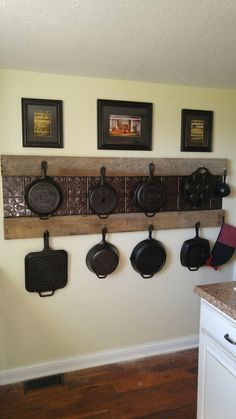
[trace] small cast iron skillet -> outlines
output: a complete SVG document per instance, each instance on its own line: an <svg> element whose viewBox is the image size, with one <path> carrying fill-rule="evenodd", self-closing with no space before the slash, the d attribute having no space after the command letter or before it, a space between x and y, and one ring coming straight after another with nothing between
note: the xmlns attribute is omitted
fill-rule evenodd
<svg viewBox="0 0 236 419"><path fill-rule="evenodd" d="M231 192L230 186L226 183L227 171L227 170L224 171L223 182L217 185L215 192L215 195L219 197L227 197Z"/></svg>
<svg viewBox="0 0 236 419"><path fill-rule="evenodd" d="M154 216L155 212L163 205L166 197L166 192L164 187L161 182L156 180L153 178L154 166L153 162L149 162L149 178L146 180L138 184L135 190L134 194L134 198L137 206L149 217Z"/></svg>
<svg viewBox="0 0 236 419"><path fill-rule="evenodd" d="M41 169L42 173L40 178L34 181L27 186L25 193L25 199L27 207L35 213L41 218L47 218L51 215L58 209L62 202L63 198L63 194L61 189L59 185L52 179L46 175L47 169L47 162L42 160L41 165Z"/></svg>
<svg viewBox="0 0 236 419"><path fill-rule="evenodd" d="M86 264L89 270L96 274L100 279L105 277L113 272L117 268L119 261L119 253L117 248L112 244L107 242L105 238L107 230L103 226L102 233L102 241L91 248L87 254L86 259Z"/></svg>
<svg viewBox="0 0 236 419"><path fill-rule="evenodd" d="M117 196L115 190L105 182L105 168L103 165L100 170L101 180L100 185L93 190L90 194L89 199L90 206L93 211L101 218L107 218L109 214L113 211L117 203Z"/></svg>
<svg viewBox="0 0 236 419"><path fill-rule="evenodd" d="M185 241L182 246L180 254L180 259L182 266L186 266L190 271L196 271L200 267L205 265L209 257L210 251L210 245L208 240L199 237L200 222L195 223L196 236L193 238Z"/></svg>
<svg viewBox="0 0 236 419"><path fill-rule="evenodd" d="M144 278L150 278L156 273L162 269L165 263L166 259L166 254L165 249L161 243L157 240L152 238L153 225L149 225L149 235L148 239L142 241L137 244L133 250L130 259L133 269L137 272Z"/></svg>

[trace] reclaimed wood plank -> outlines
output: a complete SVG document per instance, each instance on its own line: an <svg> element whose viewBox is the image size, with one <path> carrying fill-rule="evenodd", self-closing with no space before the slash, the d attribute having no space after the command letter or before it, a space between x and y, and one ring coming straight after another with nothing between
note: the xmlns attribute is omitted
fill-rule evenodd
<svg viewBox="0 0 236 419"><path fill-rule="evenodd" d="M151 160L154 164L154 175L159 176L184 176L189 175L199 168L204 166L214 175L222 175L227 166L227 159L181 158L122 158L100 157L74 157L52 156L29 156L1 155L1 164L2 176L40 176L41 172L40 164L42 160L48 161L48 176L99 176L101 166L105 166L107 176L148 176L148 164Z"/></svg>
<svg viewBox="0 0 236 419"><path fill-rule="evenodd" d="M18 239L42 237L45 230L49 231L51 236L64 236L77 235L96 234L101 233L103 225L107 226L108 233L119 232L125 232L142 231L147 230L149 225L152 224L155 230L186 228L193 228L198 220L202 227L209 227L220 226L223 220L224 210L203 210L199 211L160 212L151 217L147 217L142 213L112 214L106 219L101 219L96 215L60 216L53 216L46 220L35 217L4 218L4 239Z"/></svg>

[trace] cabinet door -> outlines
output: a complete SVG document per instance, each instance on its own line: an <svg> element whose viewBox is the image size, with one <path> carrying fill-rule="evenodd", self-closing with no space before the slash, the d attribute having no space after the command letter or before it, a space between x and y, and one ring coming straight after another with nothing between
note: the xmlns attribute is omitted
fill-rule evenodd
<svg viewBox="0 0 236 419"><path fill-rule="evenodd" d="M219 346L208 335L201 333L200 336L199 364L198 398L198 419L236 419L236 362Z"/></svg>

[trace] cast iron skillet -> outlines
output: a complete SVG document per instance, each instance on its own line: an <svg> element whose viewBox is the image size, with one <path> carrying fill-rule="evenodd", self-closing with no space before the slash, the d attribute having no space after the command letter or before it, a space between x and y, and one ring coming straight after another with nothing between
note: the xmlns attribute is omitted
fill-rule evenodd
<svg viewBox="0 0 236 419"><path fill-rule="evenodd" d="M42 173L40 178L35 180L27 186L25 193L25 200L28 207L31 210L42 218L47 218L57 210L62 203L63 197L62 191L60 187L56 182L46 175L47 169L47 162L42 160L41 165L41 169Z"/></svg>
<svg viewBox="0 0 236 419"><path fill-rule="evenodd" d="M180 256L180 260L182 265L187 267L191 271L196 271L200 267L205 265L209 257L210 251L210 245L208 240L199 237L200 222L195 223L196 236L193 238L185 241L182 246Z"/></svg>
<svg viewBox="0 0 236 419"><path fill-rule="evenodd" d="M146 215L150 217L154 215L157 210L163 205L166 197L166 193L164 187L161 182L156 180L153 178L154 166L153 162L149 162L149 176L148 180L146 180L138 184L135 190L134 194L134 198L137 205Z"/></svg>
<svg viewBox="0 0 236 419"><path fill-rule="evenodd" d="M223 182L217 185L215 192L215 195L219 197L227 197L231 192L230 186L226 183L227 171L227 170L224 171Z"/></svg>
<svg viewBox="0 0 236 419"><path fill-rule="evenodd" d="M100 170L101 177L101 181L99 186L94 189L90 194L89 199L90 206L93 211L101 218L107 218L109 214L113 211L116 205L117 201L117 196L115 190L105 182L105 168L103 165Z"/></svg>
<svg viewBox="0 0 236 419"><path fill-rule="evenodd" d="M166 259L166 254L165 249L161 243L157 240L152 238L153 225L149 225L149 235L148 239L142 241L137 244L133 250L130 259L133 269L137 272L144 278L150 278L156 273L162 269L165 263Z"/></svg>
<svg viewBox="0 0 236 419"><path fill-rule="evenodd" d="M25 256L25 287L28 292L38 292L41 297L49 296L53 295L56 289L63 288L67 283L67 270L68 258L66 250L52 250L49 246L49 235L48 231L44 231L44 250L37 252L31 252Z"/></svg>
<svg viewBox="0 0 236 419"><path fill-rule="evenodd" d="M117 248L112 244L107 242L105 238L107 230L103 226L102 233L102 241L91 248L87 254L86 259L86 264L90 271L96 274L100 279L105 277L113 272L117 268L119 261L119 253Z"/></svg>

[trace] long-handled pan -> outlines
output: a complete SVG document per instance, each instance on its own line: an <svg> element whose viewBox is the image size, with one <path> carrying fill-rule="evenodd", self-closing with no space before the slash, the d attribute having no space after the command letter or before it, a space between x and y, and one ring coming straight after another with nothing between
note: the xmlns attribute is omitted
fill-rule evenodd
<svg viewBox="0 0 236 419"><path fill-rule="evenodd" d="M199 234L200 222L197 222L195 225L196 236L193 238L185 241L182 246L180 254L180 259L182 266L186 267L191 271L196 271L200 267L205 265L209 257L210 251L210 244L208 240L200 237Z"/></svg>
<svg viewBox="0 0 236 419"><path fill-rule="evenodd" d="M63 288L67 283L67 274L68 256L66 250L52 250L49 246L49 235L48 231L44 231L44 250L37 252L31 252L25 256L25 287L28 292L38 292L41 297L49 296L53 295L56 289Z"/></svg>

